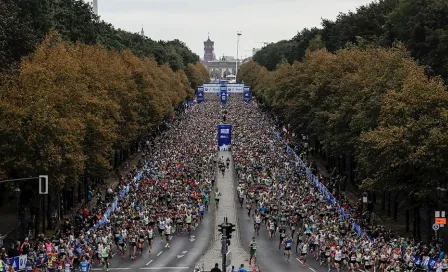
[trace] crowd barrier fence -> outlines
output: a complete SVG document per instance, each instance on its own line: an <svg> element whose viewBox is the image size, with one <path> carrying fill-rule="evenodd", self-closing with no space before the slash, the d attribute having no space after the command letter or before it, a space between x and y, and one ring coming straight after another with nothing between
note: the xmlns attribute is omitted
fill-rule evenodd
<svg viewBox="0 0 448 272"><path fill-rule="evenodd" d="M276 136L286 147L286 151L290 154L294 156L297 163L301 168L305 168L307 178L311 182L317 187L324 196L327 202L337 206L339 214L345 219L350 218L350 214L344 209L336 199L330 192L319 180L316 176L312 174L312 171L302 160L294 151L282 138L279 132L278 132L273 128L271 129ZM438 258L430 258L427 256L423 256L423 257L415 255L414 258L414 264L426 270L431 271L436 271L436 266L442 261ZM352 221L352 230L360 237L368 237L373 244L376 240L367 234L358 223Z"/></svg>

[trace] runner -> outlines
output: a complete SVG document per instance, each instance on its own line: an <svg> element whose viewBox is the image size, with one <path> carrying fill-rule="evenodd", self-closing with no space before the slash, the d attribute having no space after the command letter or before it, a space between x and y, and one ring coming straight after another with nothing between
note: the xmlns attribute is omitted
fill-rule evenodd
<svg viewBox="0 0 448 272"><path fill-rule="evenodd" d="M249 245L249 255L250 253L249 265L252 265L252 259L254 260L253 262L255 266L256 264L256 256L257 244L255 240L255 237L252 237L252 240L250 244Z"/></svg>

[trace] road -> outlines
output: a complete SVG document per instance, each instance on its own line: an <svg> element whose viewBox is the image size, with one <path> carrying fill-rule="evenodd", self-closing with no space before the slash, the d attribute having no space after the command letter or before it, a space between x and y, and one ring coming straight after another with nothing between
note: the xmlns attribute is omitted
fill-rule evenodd
<svg viewBox="0 0 448 272"><path fill-rule="evenodd" d="M238 212L240 231L243 245L248 250L251 238L255 236L257 244L257 261L261 271L283 271L324 272L329 272L325 267L321 267L318 262L309 255L308 255L307 260L308 266L302 267L301 261L299 261L298 256L295 252L295 243L293 246L293 250L288 264L286 261L286 256L283 255L283 246L280 251L278 248L279 238L278 234L271 240L263 223L262 223L259 236L256 236L253 225L253 219L248 217L245 201L242 208L238 204Z"/></svg>
<svg viewBox="0 0 448 272"><path fill-rule="evenodd" d="M174 236L170 244L170 248L165 248L165 243L162 244L160 236L155 237L151 253L148 252L148 246L146 243L143 254L132 261L128 254L124 259L117 253L110 261L110 271L119 270L139 271L139 270L162 271L177 271L181 272L193 270L195 264L209 247L213 238L213 209L211 204L209 210L205 215L203 221L195 231L191 237L187 233L183 233L179 236ZM92 271L103 270L101 266L94 264ZM115 247L112 252L115 253Z"/></svg>

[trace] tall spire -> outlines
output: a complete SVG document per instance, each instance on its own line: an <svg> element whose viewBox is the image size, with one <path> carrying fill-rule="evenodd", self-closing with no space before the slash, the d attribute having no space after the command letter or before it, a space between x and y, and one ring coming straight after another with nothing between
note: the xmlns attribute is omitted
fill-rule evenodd
<svg viewBox="0 0 448 272"><path fill-rule="evenodd" d="M145 37L144 28L143 30L143 26L142 24L141 35L143 37Z"/></svg>
<svg viewBox="0 0 448 272"><path fill-rule="evenodd" d="M210 35L208 31L208 39L210 39Z"/></svg>
<svg viewBox="0 0 448 272"><path fill-rule="evenodd" d="M98 15L98 0L93 0L93 4L92 2L93 6L93 11L95 15Z"/></svg>

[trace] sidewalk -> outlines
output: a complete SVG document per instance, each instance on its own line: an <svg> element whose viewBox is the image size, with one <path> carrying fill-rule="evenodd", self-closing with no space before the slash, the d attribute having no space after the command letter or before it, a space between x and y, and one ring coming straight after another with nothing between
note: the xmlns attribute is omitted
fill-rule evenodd
<svg viewBox="0 0 448 272"><path fill-rule="evenodd" d="M215 213L214 228L214 243L210 248L198 262L195 267L202 269L199 271L209 271L213 268L215 263L219 264L220 270L222 266L221 243L221 237L222 237L218 231L218 225L222 223L225 217L228 217L228 222L236 225L236 231L232 233L231 244L229 247L232 255L231 264L226 272L231 270L231 265L235 267L236 272L242 263L248 271L252 271L253 268L249 266L248 261L249 257L248 250L245 250L241 243L235 198L236 190L234 186L233 163L231 152L227 151L222 151L218 153L219 157L223 156L225 161L229 156L231 160L231 164L224 177L219 172L217 175L216 184L221 193L221 198L219 206Z"/></svg>

